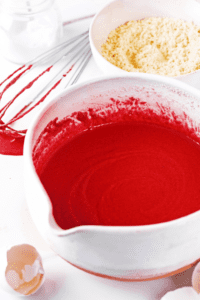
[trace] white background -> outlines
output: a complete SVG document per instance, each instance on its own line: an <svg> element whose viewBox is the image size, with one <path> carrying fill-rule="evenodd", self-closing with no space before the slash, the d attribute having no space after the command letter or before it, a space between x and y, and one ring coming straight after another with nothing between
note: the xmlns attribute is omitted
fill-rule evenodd
<svg viewBox="0 0 200 300"><path fill-rule="evenodd" d="M50 299L87 300L92 299L127 300L131 299L140 300L159 300L167 291L172 290L178 287L191 285L191 270L169 278L148 282L119 282L100 278L90 275L71 266L53 253L40 236L31 219L27 207L24 193L23 178L23 157L8 156L0 155L0 250L2 255L4 249L16 244L24 243L28 243L36 247L42 255L44 259L44 266L46 273L46 280L42 288L34 295L29 297L29 299ZM65 0L55 0L60 9L63 21L68 21L68 20L95 13L104 5L109 2L106 0L75 0L71 1ZM79 82L87 80L91 78L98 77L102 75L92 58L87 68L82 75ZM7 61L0 55L0 82L9 74L16 69L16 65ZM83 31L82 25L78 23L66 27L65 34L71 36ZM0 300L16 299L16 297L5 293L0 289ZM83 26L88 27L91 20L88 20ZM4 273L0 263L0 276ZM0 261L4 258L1 254ZM0 47L4 46L0 44Z"/></svg>

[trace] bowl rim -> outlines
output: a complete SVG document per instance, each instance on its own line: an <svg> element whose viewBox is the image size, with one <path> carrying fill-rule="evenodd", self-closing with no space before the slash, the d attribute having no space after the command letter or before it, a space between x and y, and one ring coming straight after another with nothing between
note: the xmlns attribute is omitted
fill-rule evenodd
<svg viewBox="0 0 200 300"><path fill-rule="evenodd" d="M110 75L97 77L80 83L77 83L58 92L47 102L43 104L41 108L37 113L32 120L30 124L25 138L24 149L24 161L25 169L27 168L31 169L32 174L37 181L42 185L38 175L37 174L33 163L31 147L34 130L41 119L42 115L53 105L58 101L59 101L68 94L81 88L97 82L101 82L114 79L120 78L139 79L143 79L151 82L155 82L166 85L172 88L178 89L191 95L199 98L199 104L200 102L200 90L193 87L176 79L164 76L144 73L135 73L132 75L128 74L122 75ZM83 225L75 227L68 229L63 229L59 227L59 229L52 228L49 223L50 230L58 236L63 236L77 232L85 232L90 231L97 232L116 233L120 233L147 232L151 232L160 230L164 230L171 227L175 226L179 226L188 222L192 219L196 217L200 217L200 207L199 210L192 213L174 220L169 221L155 224L144 225L130 226L115 226L93 225ZM48 216L52 212L49 206ZM49 200L49 205L51 206L50 198ZM43 189L47 195L46 192L43 187Z"/></svg>
<svg viewBox="0 0 200 300"><path fill-rule="evenodd" d="M119 0L112 0L101 8L95 15L93 18L89 27L89 39L91 47L91 48L95 50L96 54L104 60L104 62L112 68L113 68L113 73L114 71L115 70L122 73L134 74L135 73L142 73L144 72L137 71L129 72L118 67L111 63L102 56L102 54L100 54L95 45L92 38L92 30L95 22L98 17L102 12L104 9L110 5L115 2L119 2ZM196 70L186 74L175 76L165 76L168 77L176 79L184 79L184 78L197 73L197 72L200 73L200 69ZM145 74L157 75L159 74L146 73ZM165 75L161 75L159 76L163 76ZM121 0L122 2L124 1L122 0ZM120 26L124 24L119 25Z"/></svg>

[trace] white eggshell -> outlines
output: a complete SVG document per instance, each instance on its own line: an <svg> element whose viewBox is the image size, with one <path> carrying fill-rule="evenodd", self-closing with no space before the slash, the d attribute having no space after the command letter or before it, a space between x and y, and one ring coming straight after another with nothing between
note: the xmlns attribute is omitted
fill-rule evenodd
<svg viewBox="0 0 200 300"><path fill-rule="evenodd" d="M195 290L199 295L200 291L200 261L196 266L193 272L192 277L192 285Z"/></svg>
<svg viewBox="0 0 200 300"><path fill-rule="evenodd" d="M161 299L162 300L200 300L200 298L196 292L192 287L184 287L182 288L176 289L175 291L171 291L164 295Z"/></svg>
<svg viewBox="0 0 200 300"><path fill-rule="evenodd" d="M0 255L0 287L6 292L12 295L17 296L27 296L17 292L10 286L6 280L5 272L7 265L7 251L10 249L1 248ZM24 270L22 270L24 280L26 281L24 282L28 282L33 279L36 275L38 273L44 274L44 270L41 267L39 263L39 262L41 259L40 254L38 258L38 260L37 258L32 266L26 265L24 266ZM38 291L38 290L43 284L45 280L45 276L44 276L38 289L33 292L32 294L33 294Z"/></svg>
<svg viewBox="0 0 200 300"><path fill-rule="evenodd" d="M0 257L0 287L6 292L11 294L12 295L19 296L19 293L18 293L9 286L6 280L5 273L5 272L7 265L7 249L3 248L2 250L1 248Z"/></svg>

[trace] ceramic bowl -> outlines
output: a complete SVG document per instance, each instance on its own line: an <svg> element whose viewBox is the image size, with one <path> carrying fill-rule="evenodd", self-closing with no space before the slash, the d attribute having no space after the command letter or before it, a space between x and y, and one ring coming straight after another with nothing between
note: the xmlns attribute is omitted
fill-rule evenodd
<svg viewBox="0 0 200 300"><path fill-rule="evenodd" d="M194 22L194 24L200 26L200 4L194 0L182 0L174 1L156 0L152 1L146 0L115 0L108 4L98 12L91 23L89 35L91 48L96 63L105 75L122 75L128 72L117 67L106 60L101 53L101 45L105 43L110 32L118 27L128 21L152 17L171 17L187 21ZM192 86L200 89L200 70L186 75L176 76L175 78ZM133 72L129 72L131 75Z"/></svg>
<svg viewBox="0 0 200 300"><path fill-rule="evenodd" d="M24 149L25 183L27 203L33 220L42 236L49 244L55 252L68 262L81 269L96 275L121 280L148 280L170 275L189 267L197 261L200 257L200 211L179 219L160 224L140 226L81 226L62 231L53 218L51 202L34 168L32 156L34 146L42 131L50 121L56 118L61 119L75 111L96 105L110 102L110 96L120 100L131 96L138 97L150 105L159 107L159 104L172 108L180 115L184 112L194 120L195 124L200 124L200 91L175 79L156 75L135 73L136 74L113 77L105 77L88 82L75 85L58 94L49 103L45 103L28 129Z"/></svg>

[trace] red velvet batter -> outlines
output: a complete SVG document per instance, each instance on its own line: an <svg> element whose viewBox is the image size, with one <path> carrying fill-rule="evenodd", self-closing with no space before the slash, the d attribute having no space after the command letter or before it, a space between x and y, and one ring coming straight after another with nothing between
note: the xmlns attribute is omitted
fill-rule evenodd
<svg viewBox="0 0 200 300"><path fill-rule="evenodd" d="M47 160L41 168L37 167L40 178L52 202L54 218L61 228L66 229L81 225L101 225L122 226L154 224L169 221L190 214L200 209L200 145L191 139L193 132L177 122L171 123L167 121L167 117L159 117L148 111L140 115L132 113L128 115L119 108L118 115L118 122L114 116L109 115L110 123L95 120L95 112L89 112L94 116L93 125L82 131L74 130L84 125L70 126L67 134L60 144L59 149L52 151ZM47 126L45 137L49 144L47 132L61 131L69 122L69 118L59 123L56 120ZM86 114L76 113L76 118L86 124L91 118L86 119ZM38 162L39 152L36 147L33 158ZM45 145L41 137L38 141L38 145ZM95 122L103 125L94 127ZM134 104L135 99L131 99Z"/></svg>
<svg viewBox="0 0 200 300"><path fill-rule="evenodd" d="M7 155L14 155L18 156L19 155L23 155L23 149L24 141L24 137L18 138L16 139L11 136L7 135L3 132L0 132L0 154Z"/></svg>

